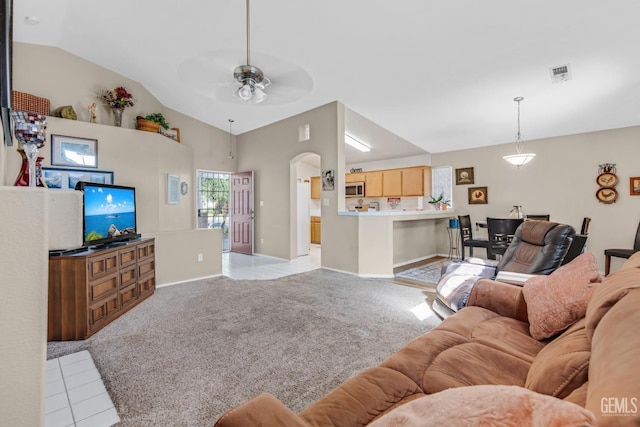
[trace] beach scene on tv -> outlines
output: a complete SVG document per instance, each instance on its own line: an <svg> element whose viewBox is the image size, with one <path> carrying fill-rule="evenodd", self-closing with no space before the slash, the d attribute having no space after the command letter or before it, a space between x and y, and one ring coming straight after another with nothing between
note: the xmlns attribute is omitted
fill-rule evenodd
<svg viewBox="0 0 640 427"><path fill-rule="evenodd" d="M128 189L97 187L86 186L84 190L85 216L85 241L88 242L102 239L124 237L128 235L134 236L136 232L135 193L133 189Z"/></svg>

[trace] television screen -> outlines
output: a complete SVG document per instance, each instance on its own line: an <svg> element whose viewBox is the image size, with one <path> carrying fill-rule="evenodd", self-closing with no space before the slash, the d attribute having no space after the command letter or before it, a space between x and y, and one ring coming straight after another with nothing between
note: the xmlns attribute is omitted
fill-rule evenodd
<svg viewBox="0 0 640 427"><path fill-rule="evenodd" d="M84 192L83 220L84 222L83 233L84 246L106 244L141 237L137 234L136 219L135 188L130 187L84 182L79 182L75 188Z"/></svg>

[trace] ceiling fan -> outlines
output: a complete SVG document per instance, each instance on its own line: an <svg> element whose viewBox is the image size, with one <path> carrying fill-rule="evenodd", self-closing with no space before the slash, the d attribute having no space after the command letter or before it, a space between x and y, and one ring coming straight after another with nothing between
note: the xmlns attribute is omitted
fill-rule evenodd
<svg viewBox="0 0 640 427"><path fill-rule="evenodd" d="M234 96L242 102L257 103L263 102L268 96L264 89L271 84L270 80L266 77L261 69L255 66L251 65L250 56L250 0L246 0L246 64L237 66L234 70L233 76L241 85L235 92Z"/></svg>

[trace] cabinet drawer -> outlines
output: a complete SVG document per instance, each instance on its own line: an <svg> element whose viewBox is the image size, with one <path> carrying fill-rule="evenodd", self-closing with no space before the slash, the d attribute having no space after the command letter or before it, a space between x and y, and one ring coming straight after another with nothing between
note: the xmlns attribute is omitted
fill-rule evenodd
<svg viewBox="0 0 640 427"><path fill-rule="evenodd" d="M155 270L155 260L150 260L150 261L138 264L138 277L141 277Z"/></svg>
<svg viewBox="0 0 640 427"><path fill-rule="evenodd" d="M119 275L120 275L119 288L121 290L131 285L131 284L135 284L137 278L136 269L135 265L132 265L129 269L120 270Z"/></svg>
<svg viewBox="0 0 640 427"><path fill-rule="evenodd" d="M119 304L121 310L131 304L135 303L138 296L138 290L135 282L129 286L119 291L118 295L119 297Z"/></svg>
<svg viewBox="0 0 640 427"><path fill-rule="evenodd" d="M138 256L138 261L142 261L146 259L149 259L153 257L155 253L155 247L154 243L150 243L146 244L140 244L137 246Z"/></svg>
<svg viewBox="0 0 640 427"><path fill-rule="evenodd" d="M141 297L149 293L152 293L155 289L155 273L146 277L140 278L138 281L138 295Z"/></svg>
<svg viewBox="0 0 640 427"><path fill-rule="evenodd" d="M118 296L115 292L114 294L100 302L92 305L89 308L89 330L90 332L102 326L113 315L118 311Z"/></svg>
<svg viewBox="0 0 640 427"><path fill-rule="evenodd" d="M97 256L90 257L87 259L88 267L88 271L89 281L104 275L114 272L118 271L118 255L117 251L111 251L111 252Z"/></svg>
<svg viewBox="0 0 640 427"><path fill-rule="evenodd" d="M136 261L136 247L126 247L118 251L119 260L119 264L121 268L130 265L134 264Z"/></svg>
<svg viewBox="0 0 640 427"><path fill-rule="evenodd" d="M89 282L89 302L92 303L97 301L103 298L107 295L111 293L115 293L118 288L118 274L117 272L109 276L102 278L92 282Z"/></svg>

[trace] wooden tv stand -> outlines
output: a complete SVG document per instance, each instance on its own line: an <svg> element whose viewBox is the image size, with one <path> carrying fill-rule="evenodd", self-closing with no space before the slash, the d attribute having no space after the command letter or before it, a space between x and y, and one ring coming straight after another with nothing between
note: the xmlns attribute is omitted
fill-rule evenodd
<svg viewBox="0 0 640 427"><path fill-rule="evenodd" d="M103 249L91 249L71 255L50 256L49 261L48 330L48 341L82 340L87 338L153 294L155 289L155 242L152 237L128 242L124 245Z"/></svg>

